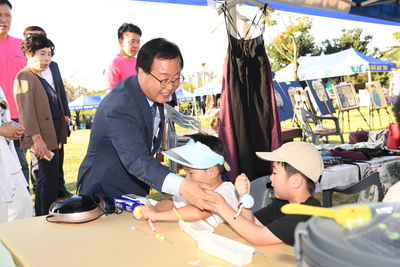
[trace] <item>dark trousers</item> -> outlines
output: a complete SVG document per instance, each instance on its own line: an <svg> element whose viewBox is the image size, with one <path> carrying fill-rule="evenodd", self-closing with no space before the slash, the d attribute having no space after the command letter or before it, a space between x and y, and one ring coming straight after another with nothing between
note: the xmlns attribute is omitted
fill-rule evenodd
<svg viewBox="0 0 400 267"><path fill-rule="evenodd" d="M56 201L58 197L59 181L60 159L60 151L61 150L57 149L52 151L54 154L53 158L50 162L44 159L37 159L38 163L38 172L36 188L35 195L35 216L48 215L50 206Z"/></svg>
<svg viewBox="0 0 400 267"><path fill-rule="evenodd" d="M35 193L36 192L36 188L38 176L39 169L38 160L31 151L31 168L30 177L33 188L33 192ZM59 177L59 191L63 191L63 192L67 190L65 186L64 174L63 170L64 152L64 146L61 147L63 148L59 149L59 151L60 156L59 157L60 164L59 165L59 173L58 171Z"/></svg>

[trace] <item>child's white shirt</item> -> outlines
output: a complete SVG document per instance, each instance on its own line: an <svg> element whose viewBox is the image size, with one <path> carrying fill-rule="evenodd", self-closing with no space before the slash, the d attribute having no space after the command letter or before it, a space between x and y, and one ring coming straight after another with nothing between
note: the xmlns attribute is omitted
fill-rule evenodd
<svg viewBox="0 0 400 267"><path fill-rule="evenodd" d="M227 204L235 210L237 209L238 205L238 196L234 185L230 182L224 182L213 192L216 192L223 196ZM213 211L213 215L206 219L207 222L214 227L216 227L221 223L225 222L225 221L222 216L218 213ZM183 195L178 195L180 196L174 196L172 197L175 207L178 208L191 205Z"/></svg>

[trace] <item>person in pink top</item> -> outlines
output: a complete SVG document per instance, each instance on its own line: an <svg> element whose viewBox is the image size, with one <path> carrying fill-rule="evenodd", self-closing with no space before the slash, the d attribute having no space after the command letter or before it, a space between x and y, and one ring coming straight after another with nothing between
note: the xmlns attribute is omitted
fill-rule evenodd
<svg viewBox="0 0 400 267"><path fill-rule="evenodd" d="M12 6L10 2L6 0L0 0L0 70L0 85L4 91L5 95L8 100L11 114L11 119L18 119L19 117L13 94L13 88L14 80L16 75L26 64L26 60L20 47L21 39L15 38L9 35L8 34L11 26L12 18L11 12Z"/></svg>
<svg viewBox="0 0 400 267"><path fill-rule="evenodd" d="M107 89L107 90L111 90L118 83L122 80L132 75L136 74L136 56L139 50L140 46L140 40L142 33L139 27L133 24L129 23L124 23L118 30L118 40L120 47L120 51L106 67L103 73Z"/></svg>
<svg viewBox="0 0 400 267"><path fill-rule="evenodd" d="M15 38L9 35L12 19L12 4L7 0L0 0L0 86L2 89L8 102L12 120L19 122L19 116L15 100L14 99L13 87L15 78L17 73L26 66L26 59L20 47L21 39ZM29 173L28 164L26 158L26 150L21 150L19 140L15 140L14 145L25 177L29 182Z"/></svg>

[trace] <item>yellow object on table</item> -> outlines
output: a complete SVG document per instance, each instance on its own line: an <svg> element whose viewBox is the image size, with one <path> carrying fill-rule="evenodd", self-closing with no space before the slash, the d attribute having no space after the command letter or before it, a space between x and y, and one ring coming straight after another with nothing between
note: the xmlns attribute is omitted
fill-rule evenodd
<svg viewBox="0 0 400 267"><path fill-rule="evenodd" d="M342 207L337 209L323 207L319 207L300 204L285 204L281 209L282 212L286 214L296 214L317 216L335 219L336 223L347 229L350 229L361 226L370 222L372 218L372 214L370 209L367 205L351 206Z"/></svg>
<svg viewBox="0 0 400 267"><path fill-rule="evenodd" d="M30 266L34 267L53 266L61 267L78 266L92 267L123 266L191 266L189 262L200 260L199 266L217 265L226 267L235 266L219 258L199 250L196 241L179 228L178 222L154 222L157 232L162 238L157 238L148 225L147 221L140 221L133 219L130 212L125 211L121 214L112 214L84 224L76 224L50 223L46 221L44 216L4 223L0 224L0 240L10 252L17 266ZM296 265L294 247L283 244L264 246L252 246L237 234L227 225L222 224L215 228L215 233L254 247L256 252L260 252L268 259L257 253L253 255L252 263L245 266L272 266L283 267Z"/></svg>
<svg viewBox="0 0 400 267"><path fill-rule="evenodd" d="M143 216L141 213L141 212L143 208L143 206L138 206L134 208L133 213L133 217L139 220L141 220Z"/></svg>

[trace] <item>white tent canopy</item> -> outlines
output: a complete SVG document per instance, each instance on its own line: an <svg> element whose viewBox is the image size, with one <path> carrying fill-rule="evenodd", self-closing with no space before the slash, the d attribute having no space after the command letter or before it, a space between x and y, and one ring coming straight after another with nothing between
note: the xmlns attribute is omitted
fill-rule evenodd
<svg viewBox="0 0 400 267"><path fill-rule="evenodd" d="M337 53L326 55L311 57L301 57L298 59L299 63L298 74L300 80L305 80L339 76L367 72L370 74L372 72L388 72L397 66L395 63L384 61L371 57L367 56L356 50L352 48ZM275 81L281 82L293 80L293 62L277 72L275 72Z"/></svg>
<svg viewBox="0 0 400 267"><path fill-rule="evenodd" d="M214 94L220 94L222 90L222 84L215 80L207 84L206 85L194 90L194 95L196 96L200 96Z"/></svg>

